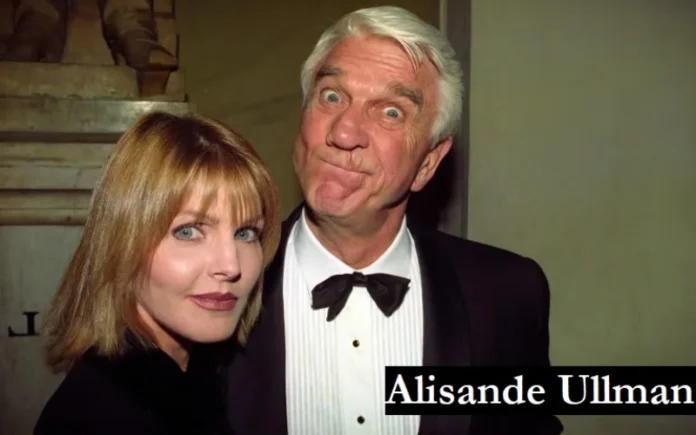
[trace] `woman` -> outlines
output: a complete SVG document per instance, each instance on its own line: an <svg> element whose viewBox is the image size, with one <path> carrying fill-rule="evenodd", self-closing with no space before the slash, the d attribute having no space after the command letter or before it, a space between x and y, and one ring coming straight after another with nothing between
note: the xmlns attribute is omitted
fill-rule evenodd
<svg viewBox="0 0 696 435"><path fill-rule="evenodd" d="M262 272L277 250L280 228L278 198L271 176L256 153L245 140L221 124L204 117L151 113L141 119L122 136L104 169L102 180L95 190L83 235L46 319L49 366L68 373L44 409L35 428L35 434L228 434L223 401L223 382L217 378L214 343L223 343L236 332L237 341L243 344L260 310Z"/></svg>

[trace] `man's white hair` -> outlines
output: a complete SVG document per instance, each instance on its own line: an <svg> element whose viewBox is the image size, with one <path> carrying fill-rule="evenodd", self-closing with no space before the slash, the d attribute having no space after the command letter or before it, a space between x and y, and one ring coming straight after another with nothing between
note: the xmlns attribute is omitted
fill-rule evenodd
<svg viewBox="0 0 696 435"><path fill-rule="evenodd" d="M426 59L430 59L439 72L439 90L438 113L435 119L431 133L433 146L446 136L454 136L459 126L462 108L463 91L462 70L453 48L445 36L436 28L422 20L414 14L402 8L391 6L382 6L357 10L342 17L322 34L310 55L303 64L301 74L301 82L304 104L306 104L320 63L325 59L340 41L347 37L361 35L369 35L389 38L400 44L408 55L415 69Z"/></svg>

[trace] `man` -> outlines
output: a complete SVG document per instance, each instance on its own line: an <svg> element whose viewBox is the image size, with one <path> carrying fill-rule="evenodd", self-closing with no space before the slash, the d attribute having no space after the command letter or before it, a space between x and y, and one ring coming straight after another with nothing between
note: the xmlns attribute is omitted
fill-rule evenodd
<svg viewBox="0 0 696 435"><path fill-rule="evenodd" d="M230 368L229 415L234 428L241 434L329 435L334 434L559 434L563 428L556 418L440 416L384 416L385 365L549 365L548 350L549 291L544 274L535 262L511 253L408 224L404 216L409 195L424 188L449 150L460 118L462 93L461 70L451 46L439 31L400 7L377 7L349 13L323 34L302 70L304 101L300 130L294 145L293 162L306 202L285 221L279 254L265 276L264 310L247 343ZM389 281L397 283L388 291L384 291Z"/></svg>

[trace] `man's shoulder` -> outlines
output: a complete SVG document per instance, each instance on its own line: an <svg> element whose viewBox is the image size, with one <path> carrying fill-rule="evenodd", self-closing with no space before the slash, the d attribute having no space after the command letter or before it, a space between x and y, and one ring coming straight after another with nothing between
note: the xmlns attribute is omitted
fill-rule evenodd
<svg viewBox="0 0 696 435"><path fill-rule="evenodd" d="M428 240L430 244L452 257L458 260L463 260L477 263L483 265L511 265L530 266L530 264L538 266L535 261L523 255L501 247L452 235L442 231L430 229L417 228L414 232L420 240Z"/></svg>
<svg viewBox="0 0 696 435"><path fill-rule="evenodd" d="M446 263L472 307L482 312L497 312L496 318L515 325L537 324L539 320L547 317L550 297L550 286L546 275L541 266L533 259L503 248L454 236L438 231L430 231L427 235L431 244L428 255L435 255L437 263ZM521 319L513 323L511 319Z"/></svg>
<svg viewBox="0 0 696 435"><path fill-rule="evenodd" d="M511 292L522 292L526 294L530 291L547 291L548 285L547 276L538 262L531 258L504 248L455 236L438 230L418 228L413 233L417 245L424 249L418 251L418 255L431 255L436 257L438 262L446 262L462 282L473 282L482 287L488 288L493 294L500 291Z"/></svg>

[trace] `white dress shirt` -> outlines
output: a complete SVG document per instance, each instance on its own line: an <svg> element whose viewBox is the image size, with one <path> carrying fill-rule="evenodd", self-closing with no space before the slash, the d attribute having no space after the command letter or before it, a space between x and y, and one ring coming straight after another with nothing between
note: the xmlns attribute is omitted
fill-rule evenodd
<svg viewBox="0 0 696 435"><path fill-rule="evenodd" d="M404 220L397 236L386 252L371 265L358 271L365 273L389 273L411 279L410 288L402 304L390 317L385 317L364 287L354 287L345 306L336 319L327 323L327 309L312 309L311 289L332 275L351 273L355 271L324 248L309 229L304 212L293 228L287 244L284 268L283 285L286 355L286 390L289 435L347 435L358 434L393 435L414 435L418 433L419 416L386 416L384 411L385 391L385 365L422 365L423 331L422 295L420 271L414 243Z"/></svg>

